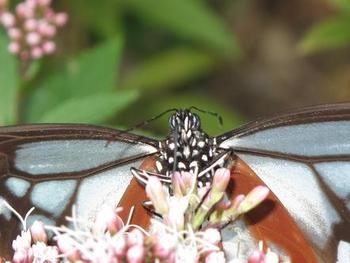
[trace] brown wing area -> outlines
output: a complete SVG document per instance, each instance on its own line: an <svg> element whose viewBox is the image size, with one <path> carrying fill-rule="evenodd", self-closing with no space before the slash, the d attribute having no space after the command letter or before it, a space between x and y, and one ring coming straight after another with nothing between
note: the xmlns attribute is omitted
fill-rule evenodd
<svg viewBox="0 0 350 263"><path fill-rule="evenodd" d="M308 243L303 234L284 207L271 191L268 198L261 204L250 212L246 214L245 218L248 222L249 230L257 240L262 240L266 244L270 244L272 243L278 247L290 257L292 262L303 262L307 263L318 262L311 247ZM251 169L241 159L237 158L235 165L231 168L231 175L232 179L229 186L229 194L231 195L246 194L256 186L261 185L265 185Z"/></svg>
<svg viewBox="0 0 350 263"><path fill-rule="evenodd" d="M112 129L102 127L87 125L66 125L56 124L54 125L34 125L3 127L0 128L0 197L6 200L23 216L27 213L30 208L34 206L31 200L31 193L33 189L38 183L45 182L52 180L75 180L77 183L65 209L62 214L54 219L57 225L66 223L65 216L71 214L73 205L76 199L78 190L82 182L86 178L91 177L113 169L119 169L119 167L127 165L130 166L137 161L155 153L153 152L144 152L137 154L128 155L121 158L117 156L110 161L97 166L79 171L73 171L51 174L39 174L34 176L27 172L16 168L15 164L16 150L23 145L33 142L68 140L102 140L107 142L105 147L108 147L108 143L118 141L124 142L129 145L149 145L156 148L158 141ZM12 256L11 243L15 236L20 233L21 226L18 221L14 217L9 221L0 215L0 255L9 258ZM25 195L21 197L15 196L7 187L5 183L8 178L17 178L25 180L30 185ZM36 207L34 213L52 219L51 215L42 209ZM51 192L46 195L54 196L56 192ZM34 160L37 153L33 152ZM120 189L115 190L120 192Z"/></svg>

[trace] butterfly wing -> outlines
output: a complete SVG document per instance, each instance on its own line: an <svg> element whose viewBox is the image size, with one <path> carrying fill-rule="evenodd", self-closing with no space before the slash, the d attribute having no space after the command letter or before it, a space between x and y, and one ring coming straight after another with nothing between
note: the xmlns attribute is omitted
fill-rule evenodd
<svg viewBox="0 0 350 263"><path fill-rule="evenodd" d="M32 125L0 128L0 199L5 200L23 216L31 207L35 207L34 214L28 219L29 223L36 219L40 219L50 224L60 224L65 222L64 215L71 215L73 203L76 207L77 215L86 218L93 218L98 208L103 204L115 205L121 197L131 178L130 168L139 165L142 159L157 152L156 146L158 142L142 137L125 133L110 129L85 125ZM0 244L0 251L7 251L3 248L13 235L18 233L18 221L14 216L4 205L0 205L0 223L1 227Z"/></svg>
<svg viewBox="0 0 350 263"><path fill-rule="evenodd" d="M343 103L302 109L298 112L275 116L269 119L253 122L223 135L217 138L220 147L233 149L238 156L242 159L273 192L295 221L311 244L317 257L323 262L335 262L338 244L342 240L350 242L350 103Z"/></svg>

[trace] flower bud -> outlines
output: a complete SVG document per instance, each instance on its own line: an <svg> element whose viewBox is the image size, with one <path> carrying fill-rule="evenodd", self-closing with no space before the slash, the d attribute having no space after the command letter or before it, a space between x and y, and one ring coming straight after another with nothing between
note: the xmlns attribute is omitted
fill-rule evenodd
<svg viewBox="0 0 350 263"><path fill-rule="evenodd" d="M14 15L9 12L5 12L0 15L0 20L4 27L9 28L14 26L15 24L15 19Z"/></svg>
<svg viewBox="0 0 350 263"><path fill-rule="evenodd" d="M127 262L132 263L139 263L144 262L144 253L145 255L144 247L142 246L135 245L128 249L126 257L127 258Z"/></svg>
<svg viewBox="0 0 350 263"><path fill-rule="evenodd" d="M45 54L51 54L56 50L56 46L54 42L52 41L49 41L45 42L42 46L42 48Z"/></svg>
<svg viewBox="0 0 350 263"><path fill-rule="evenodd" d="M22 35L20 30L18 28L12 27L14 28L9 28L7 34L8 32L8 34L10 38L10 39L14 40L18 40L20 39Z"/></svg>
<svg viewBox="0 0 350 263"><path fill-rule="evenodd" d="M20 235L17 236L15 240L13 240L12 245L12 247L15 251L23 249L28 249L31 247L32 239L31 235L29 231L26 231L22 230Z"/></svg>
<svg viewBox="0 0 350 263"><path fill-rule="evenodd" d="M67 23L68 19L68 15L65 13L59 13L55 15L54 20L56 25L60 27L64 26Z"/></svg>
<svg viewBox="0 0 350 263"><path fill-rule="evenodd" d="M12 263L27 263L32 262L33 258L33 256L31 248L27 249L24 249L16 250L13 256Z"/></svg>
<svg viewBox="0 0 350 263"><path fill-rule="evenodd" d="M131 247L132 246L142 246L144 243L144 236L142 232L139 229L135 228L130 232L128 233L127 238L127 246Z"/></svg>
<svg viewBox="0 0 350 263"><path fill-rule="evenodd" d="M127 245L127 243L123 235L121 235L121 236L117 238L113 244L113 245L115 252L118 257L124 257L126 253Z"/></svg>
<svg viewBox="0 0 350 263"><path fill-rule="evenodd" d="M239 195L238 195L234 198L230 207L231 208L237 210L241 202L245 199L245 195L241 194Z"/></svg>
<svg viewBox="0 0 350 263"><path fill-rule="evenodd" d="M78 250L78 249L75 248L74 241L71 237L65 234L61 235L59 235L57 241L57 245L60 252L66 255L67 255L67 257L71 262L75 262L79 260L80 258L80 254Z"/></svg>
<svg viewBox="0 0 350 263"><path fill-rule="evenodd" d="M51 37L55 36L56 32L56 30L55 26L51 25L46 22L40 22L38 26L38 32L43 36L47 37Z"/></svg>
<svg viewBox="0 0 350 263"><path fill-rule="evenodd" d="M223 250L218 252L213 252L208 255L205 260L205 263L225 263L226 261Z"/></svg>
<svg viewBox="0 0 350 263"><path fill-rule="evenodd" d="M279 262L279 258L277 254L273 252L268 249L267 253L265 255L265 262L263 263L277 263Z"/></svg>
<svg viewBox="0 0 350 263"><path fill-rule="evenodd" d="M177 241L175 237L171 235L169 235L157 240L156 241L154 245L153 250L154 255L160 259L168 259L171 253L173 253L176 247L176 243Z"/></svg>
<svg viewBox="0 0 350 263"><path fill-rule="evenodd" d="M213 180L212 187L216 189L216 191L223 192L225 191L229 182L230 178L230 170L226 168L220 168L218 169L217 169L214 175Z"/></svg>
<svg viewBox="0 0 350 263"><path fill-rule="evenodd" d="M34 31L37 27L38 23L37 22L34 18L29 19L25 20L24 25L24 29L27 31Z"/></svg>
<svg viewBox="0 0 350 263"><path fill-rule="evenodd" d="M26 3L19 3L16 7L16 13L19 18L23 19L28 18L32 18L34 15L34 11L33 9L28 7Z"/></svg>
<svg viewBox="0 0 350 263"><path fill-rule="evenodd" d="M163 215L167 214L169 208L168 208L166 192L163 188L163 186L158 178L154 176L153 176L149 178L149 179L146 186L146 191L147 195L150 199L157 213L159 213Z"/></svg>
<svg viewBox="0 0 350 263"><path fill-rule="evenodd" d="M13 54L18 54L20 50L20 46L19 43L15 42L11 42L8 47L8 51Z"/></svg>
<svg viewBox="0 0 350 263"><path fill-rule="evenodd" d="M43 6L41 7L46 7L50 5L52 1L50 0L37 0L38 5Z"/></svg>
<svg viewBox="0 0 350 263"><path fill-rule="evenodd" d="M34 222L30 228L30 230L32 237L34 243L39 242L47 243L48 238L46 232L44 228L44 224L40 221L34 221Z"/></svg>
<svg viewBox="0 0 350 263"><path fill-rule="evenodd" d="M263 252L259 250L255 250L248 258L248 263L265 263L265 256Z"/></svg>
<svg viewBox="0 0 350 263"><path fill-rule="evenodd" d="M113 235L119 231L123 226L123 224L122 220L118 217L117 212L112 208L108 206L104 206L98 214L95 223L94 228L97 233L102 233L106 231L107 230Z"/></svg>
<svg viewBox="0 0 350 263"><path fill-rule="evenodd" d="M184 192L182 193L186 194L190 192L189 191L193 188L193 184L196 182L196 178L194 174L193 174L189 172L183 171L181 173L181 177L183 182L184 188Z"/></svg>
<svg viewBox="0 0 350 263"><path fill-rule="evenodd" d="M173 192L176 197L182 197L184 193L184 186L182 178L180 173L176 171L176 172L173 173L171 177L172 181L172 186Z"/></svg>
<svg viewBox="0 0 350 263"><path fill-rule="evenodd" d="M258 186L248 193L248 194L240 203L238 207L238 210L239 214L245 213L252 209L262 202L268 195L269 194L269 190L267 187L263 186Z"/></svg>
<svg viewBox="0 0 350 263"><path fill-rule="evenodd" d="M41 58L43 55L43 50L39 47L35 47L31 50L31 54L32 58L37 59Z"/></svg>
<svg viewBox="0 0 350 263"><path fill-rule="evenodd" d="M41 38L39 34L35 32L31 32L29 33L28 33L26 37L26 41L28 45L33 46L38 45L41 40Z"/></svg>

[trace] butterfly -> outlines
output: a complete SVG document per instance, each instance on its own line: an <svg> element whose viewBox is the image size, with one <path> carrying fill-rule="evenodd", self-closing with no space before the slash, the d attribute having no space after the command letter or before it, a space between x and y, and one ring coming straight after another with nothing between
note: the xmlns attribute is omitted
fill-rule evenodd
<svg viewBox="0 0 350 263"><path fill-rule="evenodd" d="M213 164L224 165L229 156L233 161L234 169L239 178L257 180L269 187L278 205L277 211L282 211L272 222L272 227L261 226L258 231L266 233L271 232L276 238L286 241L292 249L297 250L304 262L334 262L339 241L350 242L350 103L344 103L304 108L292 113L278 115L252 122L216 137L210 137L200 129L200 118L191 110L176 110L169 120L170 134L166 139L161 141L116 130L88 125L31 125L0 128L0 198L8 201L23 216L31 207L35 207L35 213L29 217L29 223L38 218L49 224L61 224L65 222L64 216L71 213L72 205L75 204L77 214L92 219L101 205L108 204L112 206L121 199L134 174L142 184L153 173L159 175L164 182L169 182L171 172L175 170L191 170L198 174L198 181L203 185L209 183L212 175ZM0 251L9 251L9 242L20 229L13 214L0 207ZM154 171L148 171L138 168L146 160L153 160ZM284 226L290 227L283 233L277 230ZM307 249L312 255L305 255ZM288 237L289 231L296 230Z"/></svg>

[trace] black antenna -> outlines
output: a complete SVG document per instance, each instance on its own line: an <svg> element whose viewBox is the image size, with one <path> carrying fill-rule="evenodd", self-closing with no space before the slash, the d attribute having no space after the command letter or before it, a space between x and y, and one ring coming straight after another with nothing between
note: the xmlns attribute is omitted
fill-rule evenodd
<svg viewBox="0 0 350 263"><path fill-rule="evenodd" d="M139 128L149 124L151 122L157 119L170 112L173 112L178 110L175 108L171 108L173 109L169 109L149 119L140 123L139 123L133 127L128 129L124 130L118 132L118 135L123 135L121 134L127 133L137 128ZM105 147L109 146L109 144L113 141L114 137L113 135L107 142L106 141Z"/></svg>
<svg viewBox="0 0 350 263"><path fill-rule="evenodd" d="M173 112L178 110L175 108L171 108L173 109L169 109L151 118L147 120L137 124L133 127L122 131L122 133L130 132L131 131L137 128L139 128L147 125L151 122L161 117L170 112Z"/></svg>
<svg viewBox="0 0 350 263"><path fill-rule="evenodd" d="M195 110L205 114L209 114L216 117L217 118L220 125L222 126L223 124L223 120L222 116L215 112L213 112L201 109L197 107L193 106L192 106L188 109L190 110L194 109Z"/></svg>

